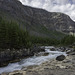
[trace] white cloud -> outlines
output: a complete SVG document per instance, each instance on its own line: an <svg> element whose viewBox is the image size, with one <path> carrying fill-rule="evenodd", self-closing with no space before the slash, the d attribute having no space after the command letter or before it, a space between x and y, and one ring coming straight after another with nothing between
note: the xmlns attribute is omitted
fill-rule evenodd
<svg viewBox="0 0 75 75"><path fill-rule="evenodd" d="M25 5L32 6L33 7L42 8L47 10L51 12L61 12L67 14L75 21L75 0L19 0Z"/></svg>

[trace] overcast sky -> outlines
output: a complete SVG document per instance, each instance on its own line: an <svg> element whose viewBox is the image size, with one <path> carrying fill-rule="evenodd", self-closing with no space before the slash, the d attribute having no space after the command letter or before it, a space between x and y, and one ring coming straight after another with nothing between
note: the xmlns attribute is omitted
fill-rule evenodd
<svg viewBox="0 0 75 75"><path fill-rule="evenodd" d="M19 0L23 3L22 4L34 7L41 8L45 9L51 12L60 12L68 14L75 22L75 0Z"/></svg>

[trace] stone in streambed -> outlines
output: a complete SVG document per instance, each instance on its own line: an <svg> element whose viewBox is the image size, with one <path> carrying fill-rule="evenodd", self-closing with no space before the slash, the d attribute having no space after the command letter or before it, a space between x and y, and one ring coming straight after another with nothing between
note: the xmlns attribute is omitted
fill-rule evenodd
<svg viewBox="0 0 75 75"><path fill-rule="evenodd" d="M44 53L43 56L48 56L50 54L48 53Z"/></svg>
<svg viewBox="0 0 75 75"><path fill-rule="evenodd" d="M47 52L43 52L35 54L35 56L48 56L50 54Z"/></svg>
<svg viewBox="0 0 75 75"><path fill-rule="evenodd" d="M26 75L26 71L18 70L20 71L15 71L8 74L10 75Z"/></svg>
<svg viewBox="0 0 75 75"><path fill-rule="evenodd" d="M51 48L50 50L52 51L56 51L55 48Z"/></svg>
<svg viewBox="0 0 75 75"><path fill-rule="evenodd" d="M16 74L12 74L15 75L24 75L21 73L14 73Z"/></svg>
<svg viewBox="0 0 75 75"><path fill-rule="evenodd" d="M0 75L10 75L7 73L3 73Z"/></svg>
<svg viewBox="0 0 75 75"><path fill-rule="evenodd" d="M58 61L63 61L66 57L63 55L59 55L61 56L57 56L56 59Z"/></svg>

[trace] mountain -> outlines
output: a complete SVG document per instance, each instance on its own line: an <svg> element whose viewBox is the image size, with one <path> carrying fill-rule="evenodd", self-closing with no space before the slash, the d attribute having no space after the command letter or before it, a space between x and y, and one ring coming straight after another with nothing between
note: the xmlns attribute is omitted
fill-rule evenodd
<svg viewBox="0 0 75 75"><path fill-rule="evenodd" d="M49 12L43 9L34 8L27 6L22 5L22 3L17 0L0 0L0 16L2 16L5 20L10 21L14 21L18 23L20 27L20 28L24 29L28 29L26 30L31 34L29 35L35 36L48 37L55 38L59 38L63 37L64 34L61 32L69 33L70 31L74 31L75 26L75 22L71 20L71 18L67 15L62 13L54 12Z"/></svg>

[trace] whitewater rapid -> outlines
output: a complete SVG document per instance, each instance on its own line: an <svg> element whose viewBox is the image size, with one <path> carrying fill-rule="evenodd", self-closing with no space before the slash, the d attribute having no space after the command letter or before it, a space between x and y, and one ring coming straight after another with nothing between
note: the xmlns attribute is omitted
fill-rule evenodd
<svg viewBox="0 0 75 75"><path fill-rule="evenodd" d="M8 66L4 67L1 67L0 70L0 74L4 72L11 72L17 70L21 70L23 66L24 67L25 67L33 65L40 65L42 63L51 59L53 59L62 54L66 56L66 53L65 52L55 51L50 51L50 49L45 49L45 52L50 54L47 56L36 56L30 57L26 59L24 59L19 62L13 63L9 63Z"/></svg>

